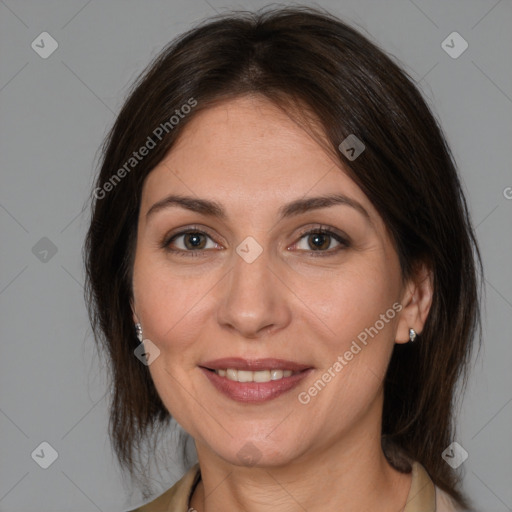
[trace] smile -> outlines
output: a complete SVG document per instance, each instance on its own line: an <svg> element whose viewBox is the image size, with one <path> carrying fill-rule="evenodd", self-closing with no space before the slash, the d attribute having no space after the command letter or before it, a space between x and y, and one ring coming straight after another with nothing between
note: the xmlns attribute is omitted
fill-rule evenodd
<svg viewBox="0 0 512 512"><path fill-rule="evenodd" d="M198 366L210 385L222 395L234 401L255 404L266 402L286 394L296 387L314 370L311 366L292 361L274 358L256 359L246 359L238 357L231 357L206 361Z"/></svg>

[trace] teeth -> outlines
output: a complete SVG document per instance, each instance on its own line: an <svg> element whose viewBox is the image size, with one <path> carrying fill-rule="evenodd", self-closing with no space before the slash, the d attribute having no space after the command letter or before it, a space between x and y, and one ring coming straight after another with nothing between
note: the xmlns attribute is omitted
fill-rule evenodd
<svg viewBox="0 0 512 512"><path fill-rule="evenodd" d="M243 371L239 370L238 373L238 381L241 382L249 382L253 381L253 372L249 371Z"/></svg>
<svg viewBox="0 0 512 512"><path fill-rule="evenodd" d="M290 370L280 370L276 369L257 371L250 371L231 369L218 369L214 372L221 377L225 377L229 380L241 382L252 382L263 383L281 379L284 377L289 377L297 372L293 372Z"/></svg>
<svg viewBox="0 0 512 512"><path fill-rule="evenodd" d="M284 376L284 372L281 370L271 370L270 373L270 379L273 380L278 380Z"/></svg>

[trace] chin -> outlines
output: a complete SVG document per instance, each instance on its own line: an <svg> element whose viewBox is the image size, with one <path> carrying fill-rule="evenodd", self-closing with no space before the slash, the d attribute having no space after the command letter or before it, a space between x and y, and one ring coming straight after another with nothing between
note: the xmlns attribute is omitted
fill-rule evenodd
<svg viewBox="0 0 512 512"><path fill-rule="evenodd" d="M290 442L290 437L286 436L285 438L272 440L268 438L255 436L238 437L230 441L229 446L220 446L216 449L210 445L210 447L216 454L230 464L242 467L274 467L286 465L290 463L301 454L298 447L288 446Z"/></svg>

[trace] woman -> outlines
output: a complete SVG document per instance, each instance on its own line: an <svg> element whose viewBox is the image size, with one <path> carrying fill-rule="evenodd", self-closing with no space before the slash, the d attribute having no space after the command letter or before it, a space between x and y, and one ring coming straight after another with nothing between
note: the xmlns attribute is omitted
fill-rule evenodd
<svg viewBox="0 0 512 512"><path fill-rule="evenodd" d="M318 510L442 511L468 509L470 500L459 490L457 474L441 455L455 441L452 420L455 385L469 363L474 335L480 326L478 279L482 272L480 256L455 165L438 124L407 74L366 38L330 14L307 8L286 8L256 13L238 13L205 22L169 45L137 81L105 143L102 167L94 192L93 213L85 251L90 314L98 342L102 342L111 363L113 393L110 432L120 462L137 480L143 480L137 453L150 434L166 431L173 417L193 439L199 460L174 487L137 511Z"/></svg>

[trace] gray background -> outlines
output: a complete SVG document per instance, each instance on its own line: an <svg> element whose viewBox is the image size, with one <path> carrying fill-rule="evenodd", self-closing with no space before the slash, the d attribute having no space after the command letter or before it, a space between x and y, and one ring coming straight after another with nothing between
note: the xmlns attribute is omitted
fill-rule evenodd
<svg viewBox="0 0 512 512"><path fill-rule="evenodd" d="M61 0L47 1L0 0L0 167L1 171L0 220L2 230L0 292L2 355L0 362L0 511L119 511L142 503L139 491L126 488L107 439L107 389L105 373L95 352L84 306L81 250L89 213L81 211L92 186L98 147L114 119L133 79L168 41L203 18L230 8L256 9L268 3L255 1L224 2L220 0L138 1ZM510 0L393 1L332 0L317 3L350 22L402 62L419 85L442 124L458 163L484 259L487 291L484 304L484 348L474 367L469 388L459 414L458 441L470 455L461 467L466 490L486 512L512 510L512 394L510 318L512 314L512 188L512 67L512 5ZM440 43L455 30L470 44L467 50L455 60L444 51ZM51 56L44 60L31 47L31 43L46 30L60 45ZM48 469L42 469L30 455L45 440L58 452L58 457ZM180 461L169 460L167 470L153 478L161 492L182 476ZM47 237L58 251L53 255L50 246Z"/></svg>

